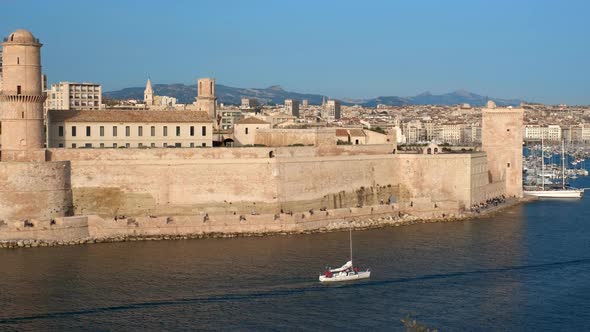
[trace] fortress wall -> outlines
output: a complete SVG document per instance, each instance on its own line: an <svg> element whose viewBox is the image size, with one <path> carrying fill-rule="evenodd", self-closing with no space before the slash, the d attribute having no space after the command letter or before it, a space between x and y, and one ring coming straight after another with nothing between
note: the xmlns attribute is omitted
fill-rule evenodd
<svg viewBox="0 0 590 332"><path fill-rule="evenodd" d="M471 200L470 171L472 154L409 155L392 153L392 145L355 146L255 148L186 149L49 149L50 160L70 159L72 167L71 177L74 207L77 215L97 214L103 216L189 215L206 211L210 215L252 213L300 212L312 209L353 207L378 204L382 201L387 202L392 195L397 203L424 198L430 202L457 201L467 205Z"/></svg>
<svg viewBox="0 0 590 332"><path fill-rule="evenodd" d="M373 155L351 156L347 155L333 156L324 156L320 158L292 158L281 160L278 165L279 183L278 194L281 206L286 211L305 211L309 209L350 207L379 204L380 200L387 201L391 195L399 196L395 170L397 165L393 154Z"/></svg>
<svg viewBox="0 0 590 332"><path fill-rule="evenodd" d="M368 189L378 183L372 177L380 175L364 169L376 167L383 171L388 169L390 162L384 163L378 160L391 159L390 145L347 147L334 146L323 150L313 147L189 149L49 149L50 160L71 159L74 205L76 214L97 214L105 216L124 215L185 215L205 210L213 214L240 212L274 213L283 208L287 211L306 211L312 208L350 206L373 203L377 201L375 192ZM334 199L329 194L339 195L336 204L328 204L328 197L332 203ZM359 195L371 198L365 202ZM294 204L282 205L286 200ZM312 188L323 188L315 193ZM274 158L268 157L272 150ZM382 194L386 201L389 195Z"/></svg>
<svg viewBox="0 0 590 332"><path fill-rule="evenodd" d="M396 154L399 165L396 169L395 178L399 181L400 187L400 191L405 199L417 198L421 197L430 199L432 202L445 201L456 201L468 209L471 204L472 194L471 189L472 159L477 158L485 157L485 154L477 153L468 153L464 154L438 154L434 155L412 154Z"/></svg>
<svg viewBox="0 0 590 332"><path fill-rule="evenodd" d="M58 162L0 162L0 220L25 219L46 219L68 215L71 211L72 201L72 194L70 188L70 163L66 161Z"/></svg>
<svg viewBox="0 0 590 332"><path fill-rule="evenodd" d="M311 146L297 147L280 147L208 148L124 148L86 149L82 148L76 149L55 148L47 149L48 160L55 161L87 161L118 160L122 161L135 160L149 161L154 160L169 160L222 159L226 160L239 159L264 159L269 158L269 152L273 151L274 157L306 157L324 155L364 155L391 154L395 146L390 144L378 145L360 145L350 146L344 145L338 146L334 144L333 146L326 146L319 148Z"/></svg>
<svg viewBox="0 0 590 332"><path fill-rule="evenodd" d="M280 146L299 145L312 145L316 146L327 145L336 145L335 129L331 128L323 128L319 129L256 129L255 144L259 144L276 147Z"/></svg>

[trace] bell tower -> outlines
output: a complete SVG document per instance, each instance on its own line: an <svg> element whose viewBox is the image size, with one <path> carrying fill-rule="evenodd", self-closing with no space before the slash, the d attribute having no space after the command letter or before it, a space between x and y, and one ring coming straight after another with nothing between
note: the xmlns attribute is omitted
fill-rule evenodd
<svg viewBox="0 0 590 332"><path fill-rule="evenodd" d="M144 91L144 102L149 109L149 106L153 106L154 104L153 88L152 87L151 81L148 77L148 80L146 84L146 87Z"/></svg>
<svg viewBox="0 0 590 332"><path fill-rule="evenodd" d="M3 50L2 54L3 72L3 89L0 93L0 118L2 122L2 161L45 161L44 145L44 119L43 104L46 97L43 92L41 71L40 52L42 45L28 30L17 30L4 39L2 44Z"/></svg>
<svg viewBox="0 0 590 332"><path fill-rule="evenodd" d="M215 85L215 79L211 78L202 78L198 79L197 86L197 98L196 103L198 111L203 111L208 113L209 117L217 124L216 117L216 108Z"/></svg>

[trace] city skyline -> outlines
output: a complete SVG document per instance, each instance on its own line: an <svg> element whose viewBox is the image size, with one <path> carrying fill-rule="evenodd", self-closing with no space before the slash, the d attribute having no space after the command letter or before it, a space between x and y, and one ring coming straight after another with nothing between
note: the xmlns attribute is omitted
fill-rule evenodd
<svg viewBox="0 0 590 332"><path fill-rule="evenodd" d="M39 36L48 46L43 48L44 70L50 81L90 81L101 83L106 91L142 85L148 76L160 83L194 83L197 77L215 77L220 84L249 88L258 88L278 84L291 91L326 94L338 98L370 98L378 96L410 96L426 91L442 93L463 89L481 94L553 104L590 104L585 88L590 83L589 46L581 43L589 29L583 25L583 16L590 6L582 1L570 2L566 5L552 1L509 3L505 1L475 4L465 1L446 3L393 4L377 1L359 7L350 2L292 3L220 1L195 3L181 2L165 5L152 1L119 3L107 1L97 8L87 4L65 1L50 4L27 1L7 1L0 20L4 23L0 32L4 37L17 28L39 31Z"/></svg>

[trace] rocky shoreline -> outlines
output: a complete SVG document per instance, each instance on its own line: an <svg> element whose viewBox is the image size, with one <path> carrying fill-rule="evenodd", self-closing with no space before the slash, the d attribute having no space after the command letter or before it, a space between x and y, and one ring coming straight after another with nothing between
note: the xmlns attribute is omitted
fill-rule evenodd
<svg viewBox="0 0 590 332"><path fill-rule="evenodd" d="M488 216L502 211L507 208L534 200L529 198L518 200L510 200L503 204L489 208L479 213L466 212L458 216L425 219L410 215L409 214L384 216L376 218L356 218L351 221L338 221L332 222L325 227L319 228L314 230L283 232L256 232L216 233L218 232L177 235L139 236L119 236L103 238L89 238L71 241L18 240L16 241L0 241L0 248L5 248L9 249L79 245L84 244L143 241L180 240L211 238L259 237L282 235L310 234L332 232L346 230L350 227L356 230L374 229L378 228L406 226L417 224L463 221Z"/></svg>

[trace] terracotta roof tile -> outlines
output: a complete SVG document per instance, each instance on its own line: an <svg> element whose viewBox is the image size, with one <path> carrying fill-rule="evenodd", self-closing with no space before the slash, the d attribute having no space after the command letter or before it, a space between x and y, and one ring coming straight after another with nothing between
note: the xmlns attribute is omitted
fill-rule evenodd
<svg viewBox="0 0 590 332"><path fill-rule="evenodd" d="M54 122L152 122L156 123L181 122L211 122L211 120L206 112L198 111L138 111L120 110L116 111L108 110L93 110L73 111L49 110L49 121Z"/></svg>

